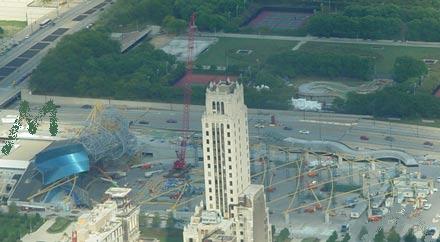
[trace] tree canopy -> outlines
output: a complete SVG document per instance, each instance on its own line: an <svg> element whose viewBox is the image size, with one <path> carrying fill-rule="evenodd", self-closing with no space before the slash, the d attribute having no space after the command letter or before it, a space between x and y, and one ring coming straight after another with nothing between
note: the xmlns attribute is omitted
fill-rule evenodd
<svg viewBox="0 0 440 242"><path fill-rule="evenodd" d="M341 112L356 114L372 115L376 117L416 118L440 118L440 100L437 98L429 94L416 92L415 94L410 94L409 92L398 87L389 87L377 92L368 94L363 94L349 93L346 100L336 99L334 103L335 109Z"/></svg>
<svg viewBox="0 0 440 242"><path fill-rule="evenodd" d="M413 228L410 228L406 234L404 235L403 240L406 242L417 242L417 239L415 235L414 236L414 232Z"/></svg>
<svg viewBox="0 0 440 242"><path fill-rule="evenodd" d="M181 98L181 91L171 86L185 71L183 64L177 63L174 57L154 48L148 44L144 44L125 54L121 54L118 43L110 39L106 33L95 31L85 30L76 34L67 36L52 50L44 57L41 63L33 73L30 82L31 89L37 93L111 98L122 99L138 99L142 100L159 98L170 101Z"/></svg>
<svg viewBox="0 0 440 242"><path fill-rule="evenodd" d="M401 237L400 236L396 231L394 226L393 226L388 233L387 238L387 242L399 242L401 241Z"/></svg>
<svg viewBox="0 0 440 242"><path fill-rule="evenodd" d="M231 30L237 29L241 21L241 14L247 9L246 1L226 0L125 0L123 1L117 1L104 17L103 22L109 27L113 29L126 26L151 23L156 24L164 23L166 19L170 20L169 16L173 17L177 20L173 23L179 25L188 20L193 11L197 13L197 17L196 24L200 30L206 30L210 31L226 29Z"/></svg>
<svg viewBox="0 0 440 242"><path fill-rule="evenodd" d="M11 205L8 213L0 213L0 242L14 242L19 240L23 236L30 231L34 231L38 229L44 222L43 218L38 214L33 215L27 214L22 215L18 213L15 205Z"/></svg>
<svg viewBox="0 0 440 242"><path fill-rule="evenodd" d="M311 17L306 26L306 31L316 36L335 37L361 38L368 39L390 39L432 41L440 41L440 10L438 10L439 2L427 1L413 5L415 1L411 1L411 6L409 7L407 1L388 1L384 4L374 4L373 1L365 1L348 1L340 6L344 9L336 13L331 13L327 11L322 11L321 13Z"/></svg>
<svg viewBox="0 0 440 242"><path fill-rule="evenodd" d="M400 57L398 57L395 61L393 70L395 79L398 82L402 82L406 81L411 78L418 77L419 77L428 73L428 69L425 63L422 61L409 56L404 56Z"/></svg>

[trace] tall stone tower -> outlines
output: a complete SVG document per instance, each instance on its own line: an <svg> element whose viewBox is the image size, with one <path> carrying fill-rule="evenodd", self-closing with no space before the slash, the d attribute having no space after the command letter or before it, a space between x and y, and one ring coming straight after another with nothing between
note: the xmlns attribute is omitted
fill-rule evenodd
<svg viewBox="0 0 440 242"><path fill-rule="evenodd" d="M205 111L202 117L205 192L206 205L202 203L197 206L189 224L185 226L183 234L184 242L223 241L250 242L271 242L272 238L267 207L265 201L264 186L251 184L250 173L249 144L247 108L244 103L243 86L237 82L221 81L217 83L211 83L206 91L206 102Z"/></svg>
<svg viewBox="0 0 440 242"><path fill-rule="evenodd" d="M250 171L249 148L247 118L247 108L244 104L243 88L241 84L235 83L222 82L217 84L212 84L207 88L206 95L206 108L202 118L205 188L205 198L207 210L210 211L214 210L219 212L225 218L234 217L234 210L231 205L238 203L239 194L243 192L250 183Z"/></svg>

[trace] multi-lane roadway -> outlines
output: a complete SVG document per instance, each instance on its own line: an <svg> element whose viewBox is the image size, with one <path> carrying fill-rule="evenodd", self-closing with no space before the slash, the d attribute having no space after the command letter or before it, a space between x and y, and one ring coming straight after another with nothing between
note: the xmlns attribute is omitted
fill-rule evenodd
<svg viewBox="0 0 440 242"><path fill-rule="evenodd" d="M336 114L332 113L306 113L294 111L281 111L269 110L265 111L249 110L249 127L251 138L270 136L280 139L291 137L309 140L328 140L342 142L354 148L393 149L403 150L421 159L425 154L430 158L440 159L440 145L437 141L440 137L440 129L428 127L393 123L366 119L362 116ZM132 109L130 110L120 110L127 119L136 123L147 120L148 124L137 124L137 128L145 127L180 131L182 111L178 110L142 110ZM60 127L81 124L86 120L91 110L75 106L61 106L58 111L58 116L61 123ZM202 111L192 110L190 117L190 130L200 132ZM17 110L3 110L0 114L3 118L9 114L16 114ZM275 116L277 125L273 127L270 126L271 115ZM178 123L167 123L168 119L174 119ZM433 146L423 145L426 141L432 142ZM309 131L309 134L301 134L299 130ZM369 140L364 140L360 137L365 136ZM386 139L388 136L392 137L392 141Z"/></svg>
<svg viewBox="0 0 440 242"><path fill-rule="evenodd" d="M111 3L111 0L91 0L77 5L73 7L53 20L53 24L40 28L32 34L21 41L19 45L10 50L0 57L0 106L6 100L12 96L17 94L20 89L24 86L26 77L35 69L50 48L54 47L63 35L76 32L84 28L91 23L96 21L100 12Z"/></svg>

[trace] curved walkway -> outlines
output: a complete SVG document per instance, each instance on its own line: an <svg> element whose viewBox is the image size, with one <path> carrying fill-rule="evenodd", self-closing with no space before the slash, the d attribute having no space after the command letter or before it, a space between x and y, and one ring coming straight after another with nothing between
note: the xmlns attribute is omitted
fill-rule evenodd
<svg viewBox="0 0 440 242"><path fill-rule="evenodd" d="M416 159L411 155L403 151L391 149L373 150L361 150L353 149L346 145L342 143L334 141L311 141L293 138L289 137L284 139L284 141L294 144L296 147L300 147L304 149L308 149L317 152L343 153L346 157L350 159L361 160L367 160L388 159L390 158L400 160L405 166L418 166Z"/></svg>

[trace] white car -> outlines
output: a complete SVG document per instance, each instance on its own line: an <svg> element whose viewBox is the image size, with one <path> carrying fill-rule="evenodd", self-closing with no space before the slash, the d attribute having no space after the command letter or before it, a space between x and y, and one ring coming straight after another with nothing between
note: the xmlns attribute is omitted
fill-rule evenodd
<svg viewBox="0 0 440 242"><path fill-rule="evenodd" d="M428 203L427 203L423 205L423 209L428 210L431 208L432 204Z"/></svg>
<svg viewBox="0 0 440 242"><path fill-rule="evenodd" d="M256 123L254 127L257 128L262 128L266 127L262 124L258 123L257 124Z"/></svg>
<svg viewBox="0 0 440 242"><path fill-rule="evenodd" d="M440 184L440 177L437 177L437 182L439 182Z"/></svg>
<svg viewBox="0 0 440 242"><path fill-rule="evenodd" d="M302 134L308 134L311 132L307 130L299 130L299 133Z"/></svg>

